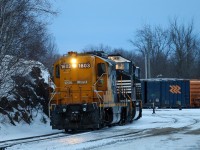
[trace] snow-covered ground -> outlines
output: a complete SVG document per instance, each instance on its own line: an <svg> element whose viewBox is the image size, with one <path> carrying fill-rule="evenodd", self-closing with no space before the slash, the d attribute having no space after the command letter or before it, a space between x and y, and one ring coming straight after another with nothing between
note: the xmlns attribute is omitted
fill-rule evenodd
<svg viewBox="0 0 200 150"><path fill-rule="evenodd" d="M62 132L58 130L52 130L51 126L48 124L50 124L49 121L45 124L41 122L41 117L38 113L38 116L36 117L34 122L29 125L26 123L24 123L16 124L16 126L5 124L0 123L0 142L2 141L15 139L29 137L48 134L59 132Z"/></svg>
<svg viewBox="0 0 200 150"><path fill-rule="evenodd" d="M143 117L139 120L133 122L133 123L123 126L116 126L109 128L105 128L100 130L81 133L71 135L65 134L67 136L54 139L45 140L40 142L31 142L14 146L6 149L15 150L15 149L22 150L31 150L35 149L48 150L62 150L89 149L102 150L100 149L109 150L123 150L127 149L142 150L167 150L165 149L174 150L200 150L200 109L185 109L181 110L175 109L160 109L156 110L156 114L152 114L152 109L143 109ZM51 128L48 124L46 125L42 124L38 121L30 125L20 125L16 127L7 126L0 124L0 141L5 141L3 140L32 136L47 134L58 132L61 132L58 130L51 130Z"/></svg>

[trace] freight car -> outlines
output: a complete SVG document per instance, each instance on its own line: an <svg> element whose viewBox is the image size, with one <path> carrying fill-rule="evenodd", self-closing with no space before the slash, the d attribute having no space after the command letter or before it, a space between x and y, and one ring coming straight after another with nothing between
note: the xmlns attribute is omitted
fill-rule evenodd
<svg viewBox="0 0 200 150"><path fill-rule="evenodd" d="M131 122L135 119L139 119L142 115L142 105L141 101L136 99L135 76L135 72L136 68L131 61L117 55L107 56L102 52L93 52L83 53L69 52L68 55L65 55L56 61L54 64L53 78L54 82L54 90L51 94L51 98L49 104L49 112L52 129L63 129L67 132L72 130L98 129L107 126L111 126L115 124L119 124L122 125Z"/></svg>
<svg viewBox="0 0 200 150"><path fill-rule="evenodd" d="M161 108L172 108L183 107L187 108L194 107L200 107L200 80L177 79L148 79L146 80L141 80L141 83L143 107L151 107L153 103L158 107Z"/></svg>

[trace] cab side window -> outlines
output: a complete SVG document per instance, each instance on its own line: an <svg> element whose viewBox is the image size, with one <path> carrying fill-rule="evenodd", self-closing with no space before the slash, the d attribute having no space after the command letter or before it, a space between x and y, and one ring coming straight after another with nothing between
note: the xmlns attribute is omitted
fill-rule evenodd
<svg viewBox="0 0 200 150"><path fill-rule="evenodd" d="M100 76L104 73L106 73L106 67L105 63L99 63L97 64L97 68L98 74L96 75Z"/></svg>
<svg viewBox="0 0 200 150"><path fill-rule="evenodd" d="M55 71L56 78L60 78L60 67L61 66L57 65L56 64Z"/></svg>

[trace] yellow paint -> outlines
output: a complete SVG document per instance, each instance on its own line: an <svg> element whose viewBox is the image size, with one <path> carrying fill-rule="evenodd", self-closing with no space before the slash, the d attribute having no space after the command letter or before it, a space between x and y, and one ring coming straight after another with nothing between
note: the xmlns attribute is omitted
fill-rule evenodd
<svg viewBox="0 0 200 150"><path fill-rule="evenodd" d="M109 66L105 60L97 56L93 56L89 54L82 54L72 53L72 52L67 55L66 55L61 58L56 62L55 61L54 67L59 66L60 70L60 78L56 77L56 72L54 68L54 83L56 84L55 95L52 100L51 104L63 104L88 103L97 102L102 103L103 101L114 102L113 95L111 91L111 87L109 86L108 85L108 68ZM101 76L97 76L97 64L100 63L104 63L106 66L106 73Z"/></svg>

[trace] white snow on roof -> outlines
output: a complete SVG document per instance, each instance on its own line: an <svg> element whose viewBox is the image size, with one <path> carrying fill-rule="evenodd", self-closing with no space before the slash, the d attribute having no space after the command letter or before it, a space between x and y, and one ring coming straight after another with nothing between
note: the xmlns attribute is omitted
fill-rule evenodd
<svg viewBox="0 0 200 150"><path fill-rule="evenodd" d="M130 60L123 58L125 57L119 56L109 56L108 58L116 62L116 63L121 62L132 62Z"/></svg>
<svg viewBox="0 0 200 150"><path fill-rule="evenodd" d="M150 78L148 79L141 79L141 81L189 81L189 79L185 79L173 78Z"/></svg>

